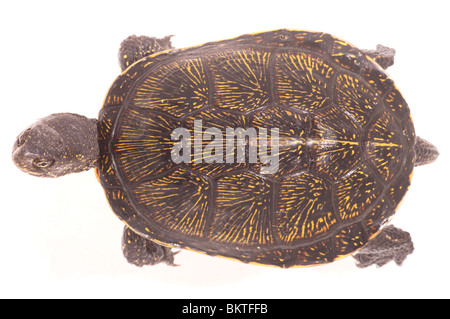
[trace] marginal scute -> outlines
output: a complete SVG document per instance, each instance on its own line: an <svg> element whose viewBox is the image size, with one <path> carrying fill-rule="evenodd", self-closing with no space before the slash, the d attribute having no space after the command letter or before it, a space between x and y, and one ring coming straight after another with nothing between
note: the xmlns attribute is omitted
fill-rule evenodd
<svg viewBox="0 0 450 319"><path fill-rule="evenodd" d="M393 85L394 89L385 97L385 104L390 111L391 111L394 116L400 120L404 120L408 115L409 117L409 109L407 104L400 92Z"/></svg>
<svg viewBox="0 0 450 319"><path fill-rule="evenodd" d="M321 264L334 261L336 257L336 255L332 239L328 238L308 245L297 248L288 248L276 250L267 250L257 251L254 256L250 261L253 261L257 263L273 265L284 268L301 265L305 266ZM243 261L248 262L248 259L242 259Z"/></svg>
<svg viewBox="0 0 450 319"><path fill-rule="evenodd" d="M402 175L401 177L393 181L393 182L390 186L388 192L388 198L392 201L390 202L394 205L394 209L397 210L404 197L404 196L408 190L410 185L410 179L411 175L409 176Z"/></svg>
<svg viewBox="0 0 450 319"><path fill-rule="evenodd" d="M105 189L105 193L108 200L110 204L114 209L115 214L122 220L127 220L133 215L134 211L130 202L125 192L121 189L114 188L116 189Z"/></svg>
<svg viewBox="0 0 450 319"><path fill-rule="evenodd" d="M319 32L297 31L293 31L291 36L295 39L292 44L292 46L297 48L310 50L314 52L318 53L322 55L326 55L329 54L330 46L334 43L336 39L332 36L326 33Z"/></svg>
<svg viewBox="0 0 450 319"><path fill-rule="evenodd" d="M354 223L354 224L346 226L337 233L334 238L336 258L340 258L349 254L360 248L366 244L368 240L362 227L359 223Z"/></svg>
<svg viewBox="0 0 450 319"><path fill-rule="evenodd" d="M333 246L333 242L331 238L326 238L326 239L309 244L311 245L304 246L298 249L294 250L293 259L288 265L310 265L321 264L331 262L336 259L336 254Z"/></svg>
<svg viewBox="0 0 450 319"><path fill-rule="evenodd" d="M121 106L124 102L127 95L131 87L135 83L134 79L130 78L123 74L121 74L112 85L104 101L103 108L107 108L115 106Z"/></svg>
<svg viewBox="0 0 450 319"><path fill-rule="evenodd" d="M331 56L334 60L339 65L344 68L357 74L359 74L362 68L367 60L363 52L352 45L344 41L336 38L332 45Z"/></svg>
<svg viewBox="0 0 450 319"><path fill-rule="evenodd" d="M370 238L377 234L379 230L383 227L389 222L391 217L396 211L389 205L389 201L382 197L373 208L372 210L368 212L364 219L363 224L367 233Z"/></svg>
<svg viewBox="0 0 450 319"><path fill-rule="evenodd" d="M405 120L400 123L400 125L402 129L403 136L408 146L406 151L407 153L405 156L406 159L404 171L406 175L408 175L412 172L413 166L411 166L411 163L414 162L414 158L415 156L414 151L414 147L416 139L416 136L413 121L411 117L411 115L409 115Z"/></svg>
<svg viewBox="0 0 450 319"><path fill-rule="evenodd" d="M111 155L108 151L108 142L111 138L114 125L117 116L120 110L120 107L111 107L107 108L102 108L99 115L98 126L98 133L99 149L100 153L99 157L98 166L99 179L102 185L113 186L113 187L120 186L120 183L117 177Z"/></svg>
<svg viewBox="0 0 450 319"><path fill-rule="evenodd" d="M112 130L118 114L120 110L121 109L117 107L115 108L102 108L99 114L98 127L98 135L99 143L103 145L107 144L107 143L110 139L112 135Z"/></svg>
<svg viewBox="0 0 450 319"><path fill-rule="evenodd" d="M114 168L115 168L110 154L102 152L99 157L99 166L98 170L100 183L104 186L120 187L121 185Z"/></svg>
<svg viewBox="0 0 450 319"><path fill-rule="evenodd" d="M393 86L393 82L386 73L379 65L375 64L368 59L363 65L363 69L361 74L368 84L380 95L389 90Z"/></svg>

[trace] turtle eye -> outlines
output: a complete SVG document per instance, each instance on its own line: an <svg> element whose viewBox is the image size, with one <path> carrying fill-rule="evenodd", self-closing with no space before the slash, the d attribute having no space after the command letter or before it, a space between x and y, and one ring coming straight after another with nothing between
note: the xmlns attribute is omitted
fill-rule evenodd
<svg viewBox="0 0 450 319"><path fill-rule="evenodd" d="M46 160L48 159L35 158L33 161L33 165L38 168L46 168L50 166L55 162L53 161L55 160L51 159Z"/></svg>

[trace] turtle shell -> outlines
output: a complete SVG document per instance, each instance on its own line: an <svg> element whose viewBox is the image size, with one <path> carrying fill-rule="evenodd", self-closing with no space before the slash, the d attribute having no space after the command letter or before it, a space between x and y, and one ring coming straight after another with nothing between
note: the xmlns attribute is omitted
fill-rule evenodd
<svg viewBox="0 0 450 319"><path fill-rule="evenodd" d="M326 33L289 30L277 30L269 32L251 34L180 50L171 50L144 58L125 70L111 86L99 115L99 141L101 152L98 175L110 204L116 215L137 233L158 243L236 259L247 262L285 267L327 263L352 253L366 244L391 219L409 186L414 164L414 129L407 104L393 82L379 65L354 46ZM254 128L257 132L274 128L278 129L278 170L268 173L261 170L268 165L258 157L250 162L251 138L245 139L246 161L237 160L237 143L221 162L217 157L229 149L217 139L218 146L206 156L196 158L195 148L205 153L211 142L205 137L209 128L226 136L227 129ZM178 141L172 139L172 132L181 127L192 136L191 145L190 161L176 163L170 155Z"/></svg>

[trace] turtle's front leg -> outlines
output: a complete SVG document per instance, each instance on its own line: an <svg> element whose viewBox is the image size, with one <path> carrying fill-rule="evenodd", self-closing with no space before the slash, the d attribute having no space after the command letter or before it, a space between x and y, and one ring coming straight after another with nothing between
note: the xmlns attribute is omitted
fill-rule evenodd
<svg viewBox="0 0 450 319"><path fill-rule="evenodd" d="M374 264L381 267L393 259L398 265L401 265L408 255L414 251L414 246L410 234L392 225L386 227L374 238L365 246L356 253L353 257L357 260L357 267L364 268Z"/></svg>
<svg viewBox="0 0 450 319"><path fill-rule="evenodd" d="M134 232L133 230L126 226L123 233L122 246L123 253L128 262L139 267L146 265L154 265L163 262L167 263L168 265L175 266L174 261L174 256L176 253L171 252L171 248L163 246L152 241L148 240Z"/></svg>
<svg viewBox="0 0 450 319"><path fill-rule="evenodd" d="M121 44L119 51L119 63L122 71L137 61L146 56L162 51L173 48L170 39L173 36L167 36L163 38L159 39L154 37L142 36L138 36L132 35L125 39Z"/></svg>

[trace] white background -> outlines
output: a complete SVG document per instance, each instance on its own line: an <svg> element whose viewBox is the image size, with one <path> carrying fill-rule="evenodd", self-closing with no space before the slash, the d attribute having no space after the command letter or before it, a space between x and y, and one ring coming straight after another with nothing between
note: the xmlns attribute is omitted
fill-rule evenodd
<svg viewBox="0 0 450 319"><path fill-rule="evenodd" d="M0 59L1 63L0 88L1 121L0 171L1 175L0 246L0 297L49 297L238 298L367 298L450 297L449 246L450 239L449 176L449 92L450 76L448 3L444 1L284 1L280 0L262 1L95 1L2 1L0 8ZM117 52L120 42L130 34L158 36L175 35L173 45L183 47L275 28L290 28L329 32L361 48L374 48L379 42L397 49L396 64L388 70L409 103L418 135L430 140L440 148L441 156L433 165L417 168L410 190L394 219L394 224L410 232L415 244L415 251L400 268L393 263L381 268L357 269L351 257L325 266L290 269L286 270L245 264L185 251L175 257L179 267L158 266L139 268L127 264L120 249L123 224L113 215L92 170L58 179L41 179L29 176L17 170L10 159L12 145L17 135L36 119L55 112L75 112L96 118L108 88L118 74Z"/></svg>

